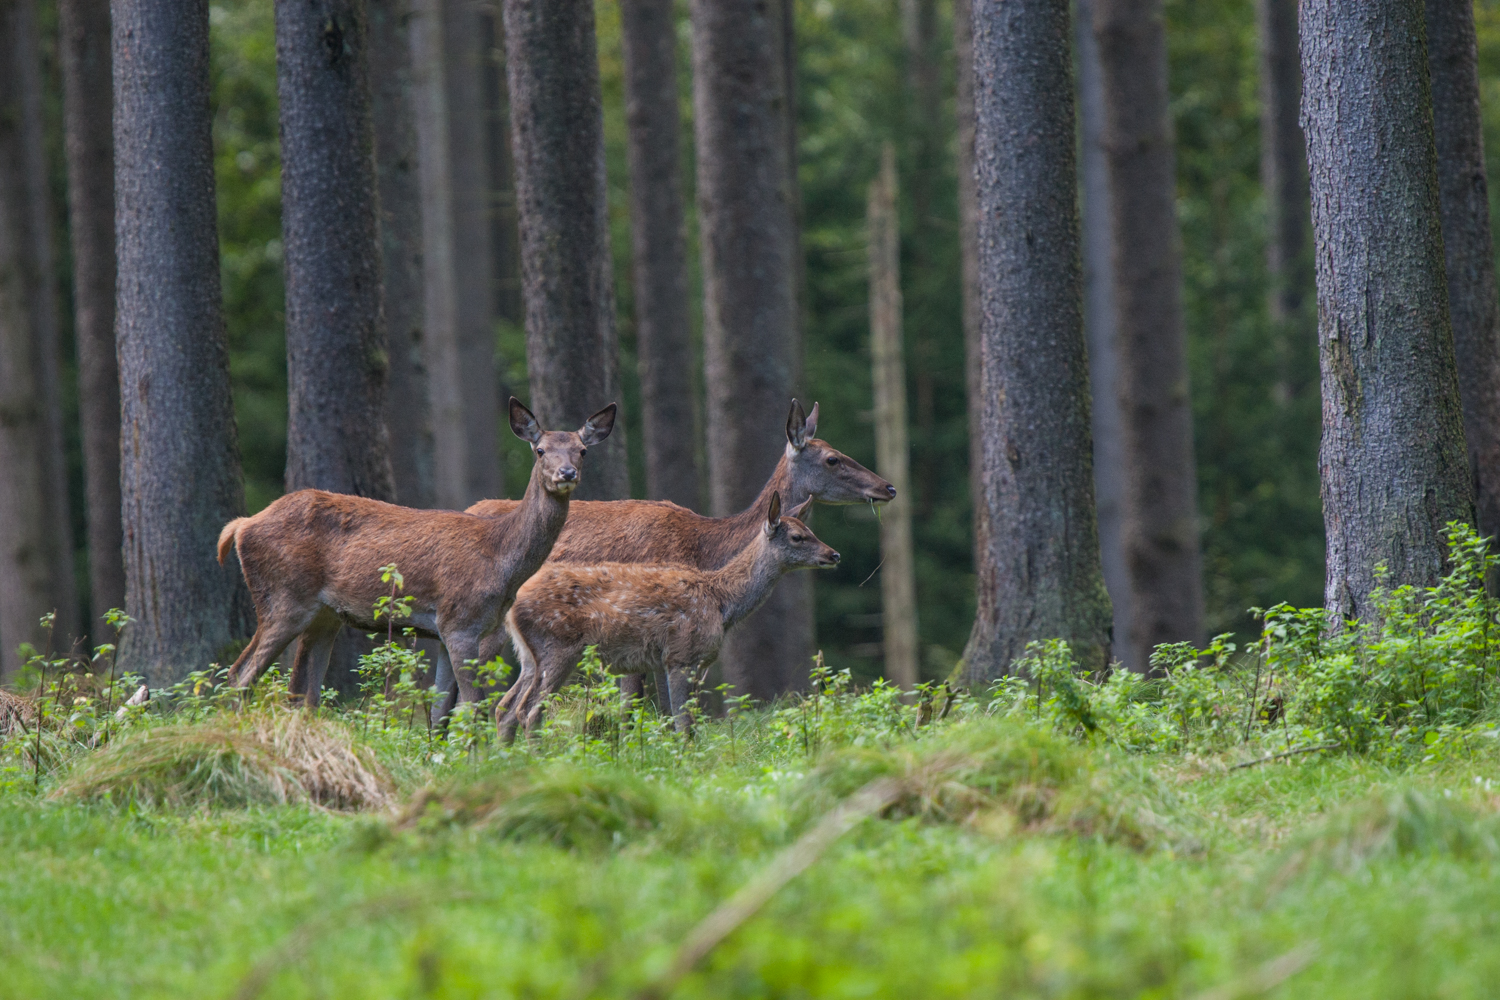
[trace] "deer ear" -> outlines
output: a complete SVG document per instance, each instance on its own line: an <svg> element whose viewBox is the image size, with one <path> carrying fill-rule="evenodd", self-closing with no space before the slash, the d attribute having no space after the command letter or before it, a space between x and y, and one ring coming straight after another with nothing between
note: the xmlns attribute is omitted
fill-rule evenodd
<svg viewBox="0 0 1500 1000"><path fill-rule="evenodd" d="M819 404L815 402L805 421L804 436L804 444L807 439L816 437L819 414Z"/></svg>
<svg viewBox="0 0 1500 1000"><path fill-rule="evenodd" d="M805 521L814 499L810 496L797 506L788 510L785 515L803 521Z"/></svg>
<svg viewBox="0 0 1500 1000"><path fill-rule="evenodd" d="M617 416L617 403L610 403L609 405L589 417L578 433L586 447L599 443L608 437L612 431Z"/></svg>
<svg viewBox="0 0 1500 1000"><path fill-rule="evenodd" d="M534 446L539 442L543 432L533 413L515 397L511 397L509 404L509 420L512 431L519 438L528 442Z"/></svg>
<svg viewBox="0 0 1500 1000"><path fill-rule="evenodd" d="M765 528L767 534L774 532L780 525L782 505L779 492L773 492L767 517Z"/></svg>
<svg viewBox="0 0 1500 1000"><path fill-rule="evenodd" d="M786 425L786 433L789 445L794 449L799 451L804 447L808 434L806 428L807 419L801 404L794 398L792 402Z"/></svg>

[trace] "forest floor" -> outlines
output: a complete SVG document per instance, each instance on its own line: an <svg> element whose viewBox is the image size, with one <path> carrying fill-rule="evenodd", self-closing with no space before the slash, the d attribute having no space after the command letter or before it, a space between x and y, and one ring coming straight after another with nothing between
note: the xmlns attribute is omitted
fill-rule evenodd
<svg viewBox="0 0 1500 1000"><path fill-rule="evenodd" d="M992 997L1484 997L1500 982L1500 749L1483 737L1400 769L1339 752L1303 753L1240 768L1276 749L1272 741L1213 752L1140 754L1058 733L1034 719L962 711L917 729L915 710L881 693L801 702L701 724L690 741L661 724L622 727L595 704L562 710L541 740L507 749L477 739L465 753L420 732L348 713L314 721L362 758L379 780L379 808L339 810L299 799L296 765L282 761L281 785L254 785L250 729L292 714L273 705L142 722L106 747L53 758L40 776L16 755L0 792L0 997ZM683 943L708 913L791 851L810 863L674 984L665 978ZM804 836L852 793L884 778L886 809L824 846ZM142 748L184 746L203 735L217 750L151 773Z"/></svg>

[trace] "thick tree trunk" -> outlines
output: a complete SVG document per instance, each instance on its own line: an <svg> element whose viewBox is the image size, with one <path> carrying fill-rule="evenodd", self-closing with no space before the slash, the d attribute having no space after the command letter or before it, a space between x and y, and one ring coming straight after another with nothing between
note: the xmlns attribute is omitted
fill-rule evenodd
<svg viewBox="0 0 1500 1000"><path fill-rule="evenodd" d="M669 500L692 509L700 508L696 420L680 160L674 0L622 0L621 9L627 108L631 222L638 363L641 382L647 497Z"/></svg>
<svg viewBox="0 0 1500 1000"><path fill-rule="evenodd" d="M1445 275L1439 186L1421 0L1303 0L1300 10L1304 129L1308 145L1317 272L1323 427L1320 462L1327 543L1326 608L1337 620L1368 617L1379 565L1386 566L1392 584L1430 584L1442 574L1444 558L1443 528L1448 521L1474 521L1474 494L1468 468Z"/></svg>
<svg viewBox="0 0 1500 1000"><path fill-rule="evenodd" d="M737 512L752 502L784 449L783 419L799 373L798 290L799 274L790 100L791 42L783 4L736 0L695 0L692 7L699 216L703 279L707 434L711 513L719 517ZM763 608L729 635L720 656L725 679L741 692L767 699L805 682L812 645L810 586L804 573L783 579Z"/></svg>
<svg viewBox="0 0 1500 1000"><path fill-rule="evenodd" d="M395 501L405 506L429 508L435 505L434 442L424 343L421 220L421 199L409 28L411 0L368 0L373 121L375 134L382 272L382 303L388 342L389 367L385 410Z"/></svg>
<svg viewBox="0 0 1500 1000"><path fill-rule="evenodd" d="M116 172L117 336L122 405L122 492L128 613L137 620L124 634L121 668L144 675L153 686L170 683L222 656L230 640L247 635L254 615L235 559L220 567L214 554L222 525L245 510L222 319L209 98L208 4L202 0L167 6L153 0L114 0L112 32Z"/></svg>
<svg viewBox="0 0 1500 1000"><path fill-rule="evenodd" d="M484 73L490 177L490 216L493 269L492 276L497 318L518 327L525 321L521 290L519 237L516 213L514 167L511 146L509 100L506 76L502 17L498 0L491 4L483 21L488 55ZM499 399L504 400L508 394L506 387L500 386Z"/></svg>
<svg viewBox="0 0 1500 1000"><path fill-rule="evenodd" d="M1474 484L1479 529L1487 538L1500 534L1500 308L1497 293L1481 120L1473 6L1451 0L1431 0L1426 4L1427 46L1430 70L1449 303L1471 477Z"/></svg>
<svg viewBox="0 0 1500 1000"><path fill-rule="evenodd" d="M1301 74L1298 57L1296 0L1257 0L1261 112L1261 179L1267 206L1267 264L1270 283L1270 311L1272 322L1280 328L1299 313L1307 289L1306 269L1301 264L1308 238L1309 214L1306 147L1299 121ZM1278 328L1278 336L1286 337L1286 331Z"/></svg>
<svg viewBox="0 0 1500 1000"><path fill-rule="evenodd" d="M0 7L0 416L0 576L9 581L0 591L0 677L8 676L22 662L16 646L27 641L44 650L47 635L38 623L43 614L56 610L56 649L66 653L76 620L66 493L63 488L56 322L50 226L43 154L40 48L35 6L28 0L15 0Z"/></svg>
<svg viewBox="0 0 1500 1000"><path fill-rule="evenodd" d="M978 567L978 616L964 655L966 678L973 684L1006 674L1031 640L1066 639L1082 667L1096 671L1108 663L1111 611L1101 572L1093 498L1087 354L1083 335L1069 0L975 0L972 13L975 77L977 190L979 202L979 271L982 302L983 495L986 547Z"/></svg>
<svg viewBox="0 0 1500 1000"><path fill-rule="evenodd" d="M956 70L957 179L962 299L962 319L965 342L970 494L973 514L971 520L973 563L977 568L981 563L989 543L985 535L987 520L983 515L983 443L980 431L984 424L983 418L981 309L979 291L978 198L976 189L974 71L971 0L954 0L954 43Z"/></svg>
<svg viewBox="0 0 1500 1000"><path fill-rule="evenodd" d="M883 148L880 173L869 189L867 213L875 428L878 471L897 489L881 520L881 568L885 677L908 691L919 681L918 629L913 546L905 372L900 277L900 222L897 210L897 180L894 149L888 142Z"/></svg>
<svg viewBox="0 0 1500 1000"><path fill-rule="evenodd" d="M114 176L111 106L110 14L108 0L61 0L58 7L64 92L64 118L73 268L74 330L79 372L79 404L84 466L90 578L90 632L98 637L101 617L108 609L125 607L125 582L122 543L120 479L120 401L114 330L115 292Z"/></svg>
<svg viewBox="0 0 1500 1000"><path fill-rule="evenodd" d="M1130 648L1122 659L1135 666L1147 665L1152 648L1161 643L1200 640L1203 614L1202 572L1197 523L1197 488L1181 294L1181 253L1175 213L1175 164L1167 88L1167 56L1161 0L1094 0L1094 27L1098 43L1105 114L1104 144L1109 180L1114 308L1125 477L1121 535L1132 586L1130 626L1123 642Z"/></svg>
<svg viewBox="0 0 1500 1000"><path fill-rule="evenodd" d="M1127 670L1145 671L1147 664L1134 658L1136 648L1124 640L1128 634L1132 607L1131 579L1122 536L1125 477L1118 349L1116 341L1108 164L1104 145L1105 111L1098 42L1093 31L1093 0L1075 0L1075 34L1080 144L1081 229L1084 320L1089 356L1095 494L1102 570L1113 608L1112 654Z"/></svg>
<svg viewBox="0 0 1500 1000"><path fill-rule="evenodd" d="M593 7L589 0L504 0L504 22L521 243L531 406L545 427L563 429L578 428L590 414L620 397L604 155L603 126ZM594 449L577 495L581 499L617 499L629 496L624 434L618 431Z"/></svg>
<svg viewBox="0 0 1500 1000"><path fill-rule="evenodd" d="M483 106L484 78L489 58L486 43L488 14L473 0L443 0L443 38L448 117L449 163L452 174L452 225L456 331L459 368L458 394L463 418L470 492L475 498L503 496L504 486L498 439L500 412L496 373L496 342L490 210L489 122Z"/></svg>
<svg viewBox="0 0 1500 1000"><path fill-rule="evenodd" d="M315 488L386 500L394 497L384 422L386 339L381 313L381 260L368 68L368 28L364 0L277 0L276 25L286 283L286 327L289 397L287 490Z"/></svg>

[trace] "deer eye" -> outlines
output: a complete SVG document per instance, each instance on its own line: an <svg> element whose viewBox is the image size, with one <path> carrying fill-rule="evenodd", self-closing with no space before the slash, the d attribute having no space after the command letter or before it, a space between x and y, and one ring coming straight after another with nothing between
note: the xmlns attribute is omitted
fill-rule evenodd
<svg viewBox="0 0 1500 1000"><path fill-rule="evenodd" d="M588 449L584 448L580 450L580 457L587 455L587 450Z"/></svg>
<svg viewBox="0 0 1500 1000"><path fill-rule="evenodd" d="M826 460L826 464L830 466L834 466L839 464L839 460L838 456L830 455Z"/></svg>
<svg viewBox="0 0 1500 1000"><path fill-rule="evenodd" d="M796 542L801 542L806 540L806 536L799 534L794 534L790 536L791 541Z"/></svg>
<svg viewBox="0 0 1500 1000"><path fill-rule="evenodd" d="M545 454L545 450L540 447L536 447L536 454L540 456Z"/></svg>

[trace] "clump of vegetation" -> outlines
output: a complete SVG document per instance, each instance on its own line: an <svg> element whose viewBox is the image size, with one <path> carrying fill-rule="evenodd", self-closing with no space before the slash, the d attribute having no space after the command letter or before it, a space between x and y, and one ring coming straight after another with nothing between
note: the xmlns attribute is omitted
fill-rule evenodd
<svg viewBox="0 0 1500 1000"><path fill-rule="evenodd" d="M348 729L332 719L311 717L299 712L267 708L240 716L224 713L204 723L156 726L140 730L81 760L52 794L56 798L173 808L196 806L238 807L303 802L340 810L383 808L392 802L392 783L371 752L357 744Z"/></svg>

